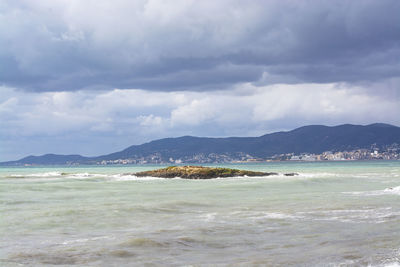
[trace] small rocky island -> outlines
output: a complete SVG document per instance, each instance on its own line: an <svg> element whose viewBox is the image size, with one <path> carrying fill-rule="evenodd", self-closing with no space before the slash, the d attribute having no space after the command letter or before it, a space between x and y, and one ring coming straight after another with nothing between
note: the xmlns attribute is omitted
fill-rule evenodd
<svg viewBox="0 0 400 267"><path fill-rule="evenodd" d="M226 168L215 168L199 166L170 166L170 167L149 171L138 172L133 175L140 177L152 177L169 178L173 178L178 177L186 179L207 179L218 178L233 177L246 176L250 177L259 176L264 176L279 175L278 173L272 172L259 172L243 170ZM298 175L297 173L286 173L285 176L293 176Z"/></svg>

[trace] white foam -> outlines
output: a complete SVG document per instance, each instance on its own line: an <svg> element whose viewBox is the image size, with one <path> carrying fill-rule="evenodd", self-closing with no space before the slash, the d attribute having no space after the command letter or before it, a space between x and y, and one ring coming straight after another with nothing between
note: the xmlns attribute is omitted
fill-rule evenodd
<svg viewBox="0 0 400 267"><path fill-rule="evenodd" d="M398 187L392 187L384 189L383 192L384 192L388 194L393 194L400 195L400 186L396 186Z"/></svg>
<svg viewBox="0 0 400 267"><path fill-rule="evenodd" d="M385 208L369 209L352 209L320 211L300 212L298 213L308 215L312 220L317 221L335 221L357 223L363 222L382 223L396 218L400 216L400 211L392 211L392 207L383 207Z"/></svg>
<svg viewBox="0 0 400 267"><path fill-rule="evenodd" d="M60 177L68 179L80 179L101 178L105 178L109 180L122 181L147 180L164 179L166 178L152 177L138 177L133 174L104 174L83 172L81 173L68 173L57 171L52 172L37 173L25 174L12 174L8 177L17 178L58 178ZM218 180L223 179L225 180L232 179L288 179L289 180L303 178L312 178L333 177L337 175L333 173L300 173L294 176L287 176L283 173L277 173L276 175L262 176L254 176L250 177L248 176L226 177L220 177L214 178ZM179 177L169 178L172 179L183 179Z"/></svg>
<svg viewBox="0 0 400 267"><path fill-rule="evenodd" d="M303 215L294 214L290 214L278 212L255 212L239 211L238 211L230 213L233 215L240 215L240 217L242 217L249 218L254 220L271 219L288 219L297 220L305 218Z"/></svg>
<svg viewBox="0 0 400 267"><path fill-rule="evenodd" d="M86 238L82 238L84 239L80 239L68 240L63 242L60 244L66 245L76 243L84 243L90 240Z"/></svg>
<svg viewBox="0 0 400 267"><path fill-rule="evenodd" d="M398 187L390 187L383 190L365 191L359 191L347 192L343 192L344 194L348 194L366 196L373 196L392 195L400 195L400 186L396 186Z"/></svg>
<svg viewBox="0 0 400 267"><path fill-rule="evenodd" d="M138 177L132 174L117 174L109 176L108 175L108 179L112 181L138 181L155 180L162 180L166 178L153 177L147 176L149 177Z"/></svg>
<svg viewBox="0 0 400 267"><path fill-rule="evenodd" d="M105 174L91 173L84 172L86 173L76 173L68 174L66 177L66 178L71 179L82 179L99 178L105 178L109 176L110 175Z"/></svg>
<svg viewBox="0 0 400 267"><path fill-rule="evenodd" d="M135 181L158 180L165 180L165 178L153 177L138 177L133 174L110 174L90 173L86 172L78 173L67 173L61 172L56 171L56 172L35 173L27 174L12 174L7 177L14 178L28 178L33 181L39 181L43 178L48 178L45 180L73 179L82 180L86 179L101 178L111 181ZM177 177L171 179L182 179Z"/></svg>
<svg viewBox="0 0 400 267"><path fill-rule="evenodd" d="M106 239L113 239L113 237L111 236L98 236L100 237L87 238L83 238L67 240L59 244L66 245L78 243L86 243L86 242L99 240Z"/></svg>
<svg viewBox="0 0 400 267"><path fill-rule="evenodd" d="M68 175L71 177L84 178L86 178L92 177L96 174L90 174L86 172L84 173L77 173Z"/></svg>
<svg viewBox="0 0 400 267"><path fill-rule="evenodd" d="M398 262L390 262L392 263L387 263L381 266L384 267L400 267L400 263Z"/></svg>
<svg viewBox="0 0 400 267"><path fill-rule="evenodd" d="M206 213L208 214L201 215L201 218L205 219L204 220L204 221L209 222L214 221L216 216L217 216L217 213Z"/></svg>
<svg viewBox="0 0 400 267"><path fill-rule="evenodd" d="M56 177L64 175L63 173L59 172L55 171L57 172L51 172L41 173L28 175L28 176L37 177Z"/></svg>
<svg viewBox="0 0 400 267"><path fill-rule="evenodd" d="M21 178L48 178L46 177L53 178L58 177L71 178L75 178L80 179L96 177L105 177L108 175L102 174L93 174L85 172L83 173L68 173L56 171L54 172L37 173L27 174L11 174L10 177Z"/></svg>
<svg viewBox="0 0 400 267"><path fill-rule="evenodd" d="M24 174L14 174L8 175L11 177L17 178L34 177L59 177L66 174L59 172L44 172L46 173L42 173Z"/></svg>
<svg viewBox="0 0 400 267"><path fill-rule="evenodd" d="M308 178L318 178L335 177L340 176L340 175L336 173L322 172L320 173L299 173L300 178L301 177Z"/></svg>
<svg viewBox="0 0 400 267"><path fill-rule="evenodd" d="M265 212L263 216L261 216L261 218L276 219L298 219L303 217L301 216L297 216L288 214L272 212Z"/></svg>
<svg viewBox="0 0 400 267"><path fill-rule="evenodd" d="M332 177L345 178L362 178L366 179L371 178L375 178L383 176L395 176L395 175L388 173L389 174L381 173L370 172L368 173L340 173L320 172L316 172L314 173L299 173L299 176L311 178L328 178Z"/></svg>

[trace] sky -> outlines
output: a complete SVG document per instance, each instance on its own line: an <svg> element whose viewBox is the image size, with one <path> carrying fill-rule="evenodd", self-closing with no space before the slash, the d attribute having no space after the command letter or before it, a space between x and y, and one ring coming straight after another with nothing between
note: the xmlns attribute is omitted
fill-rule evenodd
<svg viewBox="0 0 400 267"><path fill-rule="evenodd" d="M189 135L215 137L238 136L256 136L312 124L335 125L349 123L362 125L379 122L400 126L400 0L307 1L271 0L238 1L234 0L162 0L86 0L1 0L0 5L0 161L15 160L26 156L50 153L92 156L115 152L130 146L161 138Z"/></svg>

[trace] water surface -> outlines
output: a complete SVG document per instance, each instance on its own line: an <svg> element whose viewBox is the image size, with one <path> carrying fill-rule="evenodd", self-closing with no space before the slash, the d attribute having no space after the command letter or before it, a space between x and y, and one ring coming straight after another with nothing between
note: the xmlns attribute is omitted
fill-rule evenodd
<svg viewBox="0 0 400 267"><path fill-rule="evenodd" d="M307 266L397 266L400 259L400 161L376 161L370 162L327 162L305 163L283 162L276 163L227 165L222 166L258 171L299 172L300 176L290 177L280 176L248 178L230 178L206 180L193 180L150 178L138 178L128 173L156 168L159 166L65 167L46 167L0 168L0 266L49 266L53 265L104 266L159 265L231 265L252 266L256 265Z"/></svg>

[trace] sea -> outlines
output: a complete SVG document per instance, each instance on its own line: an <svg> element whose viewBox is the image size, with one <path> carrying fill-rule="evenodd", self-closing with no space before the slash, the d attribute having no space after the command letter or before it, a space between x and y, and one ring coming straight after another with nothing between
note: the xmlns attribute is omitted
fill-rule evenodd
<svg viewBox="0 0 400 267"><path fill-rule="evenodd" d="M281 175L262 177L221 178L206 180L167 179L135 176L134 172L155 169L163 166L147 165L95 166L0 167L0 266L388 266L400 266L400 161L342 161L338 162L279 162L208 165L258 171L277 172ZM285 176L281 174L295 171L299 176Z"/></svg>

